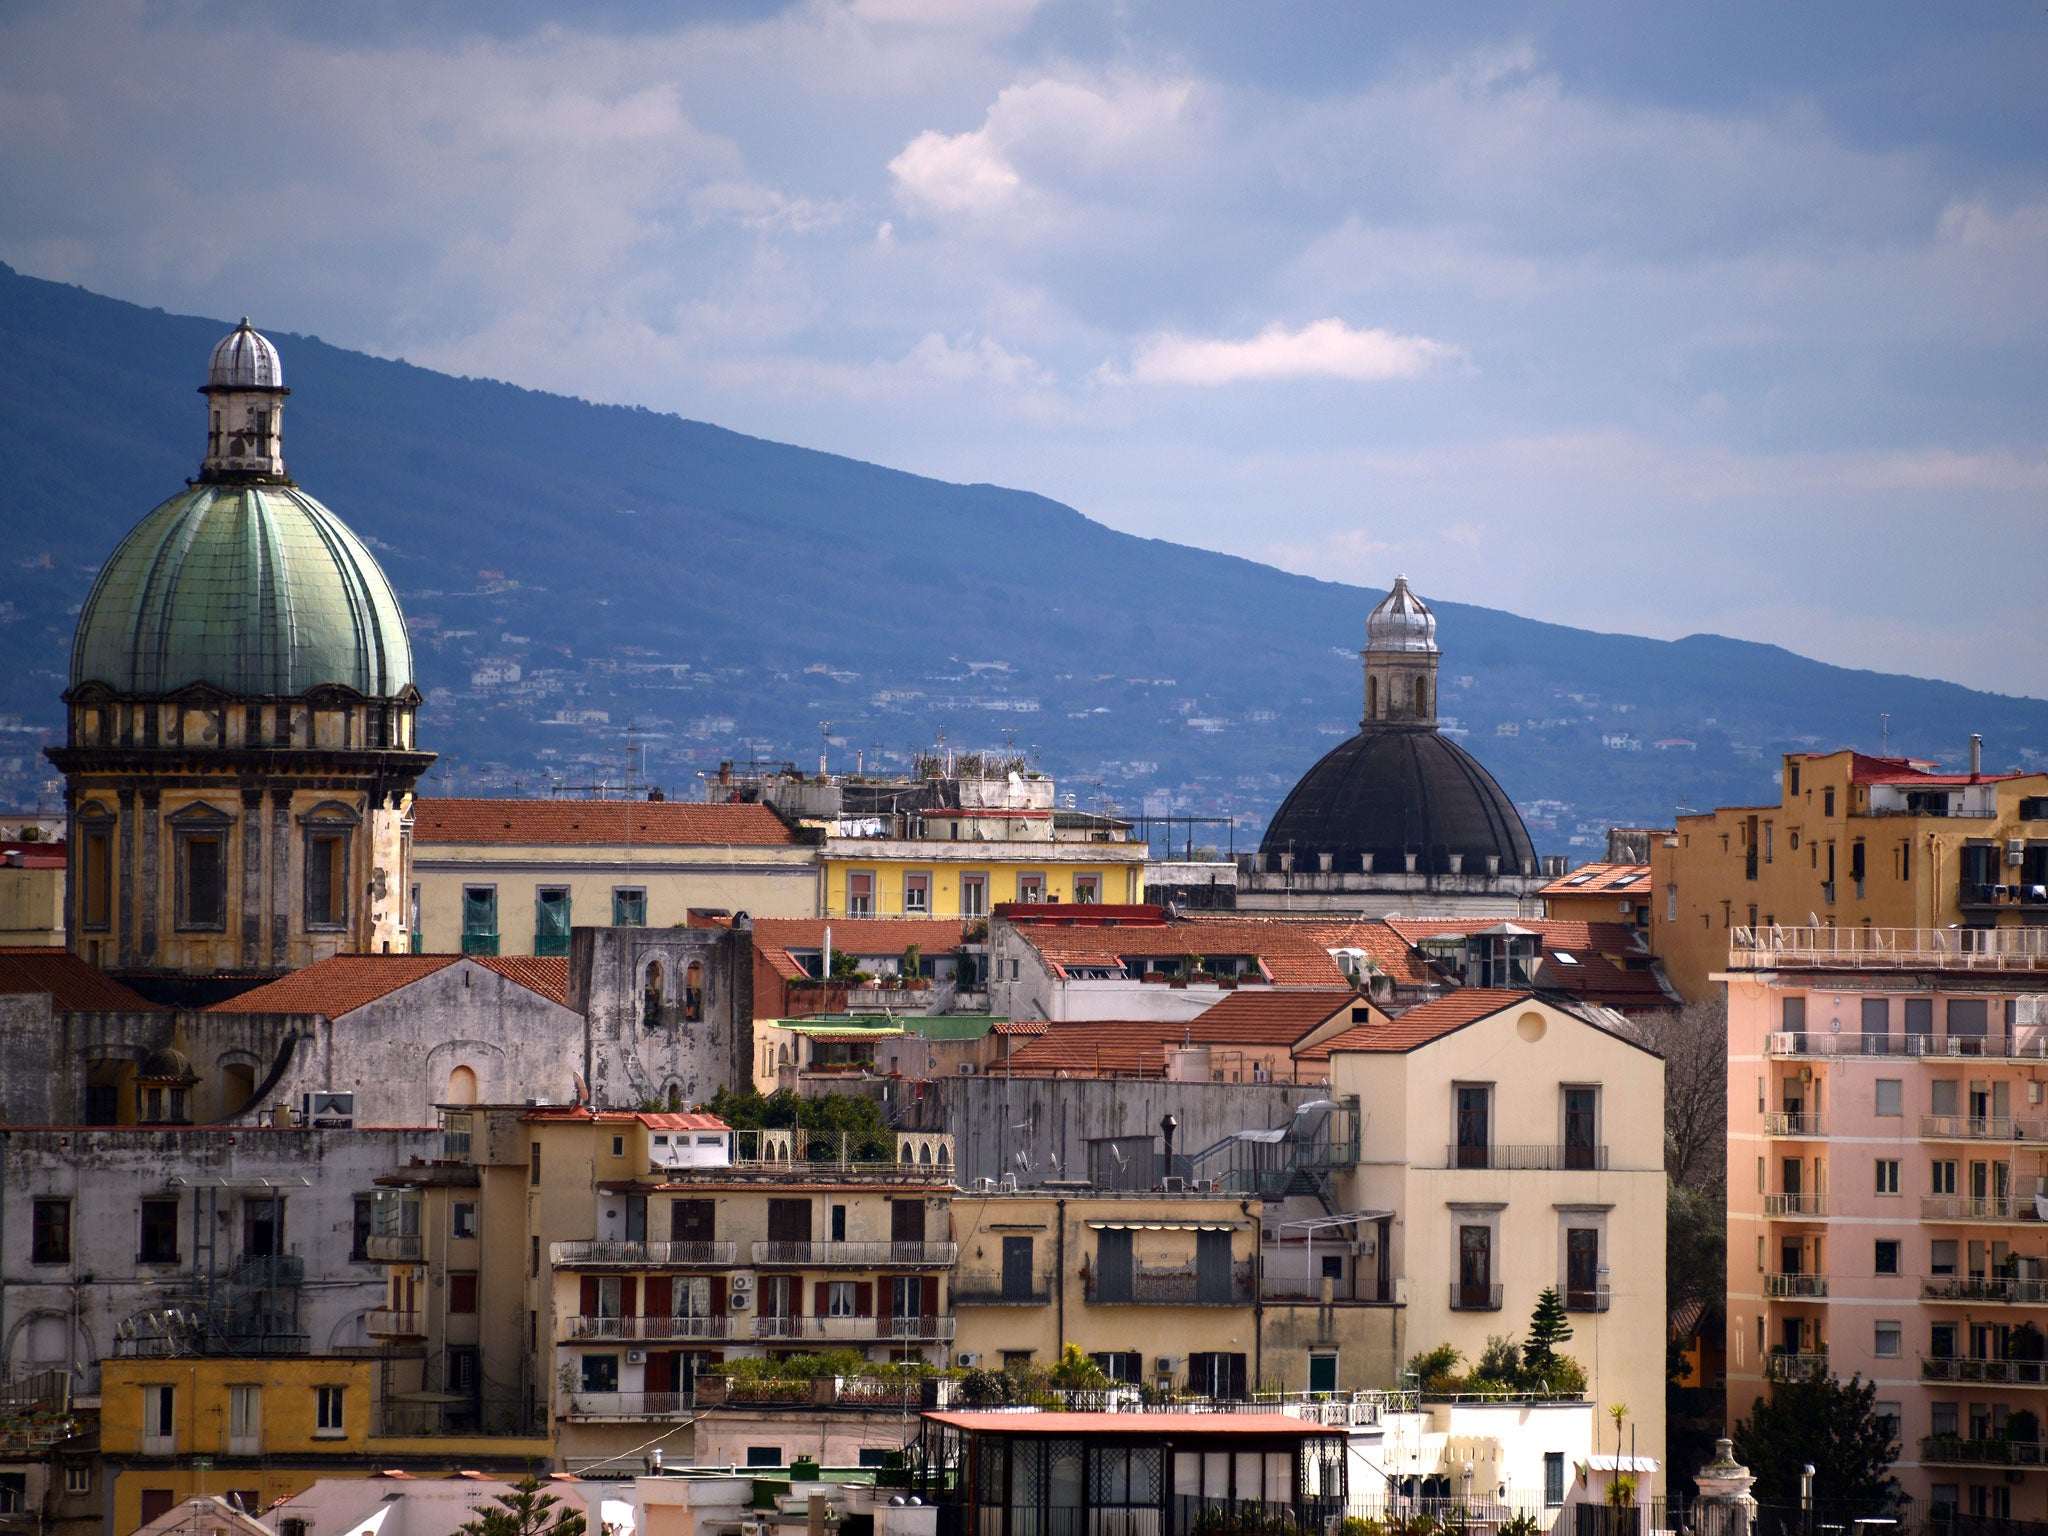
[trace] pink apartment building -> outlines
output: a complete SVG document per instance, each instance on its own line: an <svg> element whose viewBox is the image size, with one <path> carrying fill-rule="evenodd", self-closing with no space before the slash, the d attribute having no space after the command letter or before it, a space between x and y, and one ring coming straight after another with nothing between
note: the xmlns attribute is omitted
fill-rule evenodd
<svg viewBox="0 0 2048 1536"><path fill-rule="evenodd" d="M1901 1448L1896 1472L1908 1495L1982 1516L2048 1519L2041 1417L2048 1412L2048 1277L2048 929L1927 930L1737 928L1729 966L1728 1409L1731 1424L1775 1383L1821 1372L1876 1381L1878 1402L1896 1417Z"/></svg>

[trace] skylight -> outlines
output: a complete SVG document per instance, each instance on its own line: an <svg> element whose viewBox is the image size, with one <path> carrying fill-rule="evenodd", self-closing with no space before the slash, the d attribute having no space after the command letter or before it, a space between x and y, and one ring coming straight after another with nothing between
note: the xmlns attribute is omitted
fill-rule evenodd
<svg viewBox="0 0 2048 1536"><path fill-rule="evenodd" d="M1576 966L1580 963L1575 956L1568 952L1560 950L1552 950L1549 957L1561 964L1569 966Z"/></svg>
<svg viewBox="0 0 2048 1536"><path fill-rule="evenodd" d="M1594 871L1585 871L1574 876L1564 882L1566 886L1581 886L1590 882L1594 877Z"/></svg>
<svg viewBox="0 0 2048 1536"><path fill-rule="evenodd" d="M1632 873L1615 880L1610 888L1616 890L1624 889L1642 878L1641 873Z"/></svg>

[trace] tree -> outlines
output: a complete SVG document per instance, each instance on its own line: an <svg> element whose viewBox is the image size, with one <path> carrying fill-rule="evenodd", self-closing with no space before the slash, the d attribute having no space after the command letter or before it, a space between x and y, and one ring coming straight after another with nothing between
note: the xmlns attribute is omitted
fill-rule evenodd
<svg viewBox="0 0 2048 1536"><path fill-rule="evenodd" d="M543 1490L539 1479L530 1475L516 1482L508 1493L494 1497L490 1505L475 1508L477 1518L458 1527L467 1536L582 1536L586 1528L585 1516L565 1507L556 1512L561 1500Z"/></svg>
<svg viewBox="0 0 2048 1536"><path fill-rule="evenodd" d="M1555 1287L1546 1287L1539 1295L1529 1323L1524 1351L1525 1362L1531 1371L1540 1372L1548 1368L1556 1359L1556 1346L1573 1337L1573 1331Z"/></svg>
<svg viewBox="0 0 2048 1536"><path fill-rule="evenodd" d="M1889 1471L1899 1452L1893 1421L1874 1412L1876 1386L1854 1375L1847 1383L1828 1375L1813 1380L1775 1384L1769 1399L1756 1398L1750 1416L1737 1422L1732 1434L1735 1456L1756 1475L1755 1496L1763 1503L1791 1503L1798 1498L1802 1463L1815 1466L1815 1499L1880 1516L1896 1506L1901 1490Z"/></svg>
<svg viewBox="0 0 2048 1536"><path fill-rule="evenodd" d="M1663 1057L1665 1064L1665 1152L1667 1173L1674 1183L1719 1194L1725 1189L1727 1144L1727 1022L1725 998L1717 997L1687 1004L1678 1011L1641 1015L1629 1021L1629 1036Z"/></svg>
<svg viewBox="0 0 2048 1536"><path fill-rule="evenodd" d="M1726 1210L1723 1197L1718 1193L1673 1182L1667 1186L1667 1304L1674 1314L1688 1302L1699 1301L1706 1313L1718 1313L1723 1306L1726 1280Z"/></svg>
<svg viewBox="0 0 2048 1536"><path fill-rule="evenodd" d="M1051 1369L1048 1376L1048 1384L1054 1388L1066 1390L1103 1388L1111 1385L1110 1379L1099 1364L1076 1344L1069 1342L1064 1346L1058 1361Z"/></svg>
<svg viewBox="0 0 2048 1536"><path fill-rule="evenodd" d="M739 1093L723 1087L704 1107L737 1130L802 1128L812 1139L812 1157L830 1159L840 1156L841 1135L845 1136L846 1157L860 1161L893 1161L894 1138L876 1102L863 1096L833 1093L802 1097L784 1090L768 1097L751 1088Z"/></svg>

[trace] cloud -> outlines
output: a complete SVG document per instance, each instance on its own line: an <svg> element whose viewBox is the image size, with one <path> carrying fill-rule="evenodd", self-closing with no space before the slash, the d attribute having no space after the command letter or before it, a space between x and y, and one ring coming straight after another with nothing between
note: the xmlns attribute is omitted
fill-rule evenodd
<svg viewBox="0 0 2048 1536"><path fill-rule="evenodd" d="M1463 354L1459 348L1425 337L1396 334L1383 329L1355 329L1339 318L1324 318L1291 331L1276 322L1248 340L1199 339L1168 332L1151 336L1138 345L1126 374L1104 373L1106 379L1153 384L1205 386L1318 378L1373 382L1415 377Z"/></svg>
<svg viewBox="0 0 2048 1536"><path fill-rule="evenodd" d="M914 138L887 166L904 201L943 213L989 214L1012 204L1022 185L1022 177L992 146L985 129L949 136L930 129Z"/></svg>

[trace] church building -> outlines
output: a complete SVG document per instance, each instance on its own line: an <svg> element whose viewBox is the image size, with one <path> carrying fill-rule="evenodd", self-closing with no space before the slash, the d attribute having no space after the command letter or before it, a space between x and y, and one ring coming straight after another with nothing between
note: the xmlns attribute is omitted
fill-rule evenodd
<svg viewBox="0 0 2048 1536"><path fill-rule="evenodd" d="M213 349L205 387L208 440L199 476L137 523L101 569L78 622L70 667L67 742L47 754L67 779L70 949L162 1002L203 1003L334 954L402 953L409 949L409 839L413 787L434 758L414 745L417 690L405 624L391 584L361 539L289 477L280 441L285 388L278 350L245 321Z"/></svg>
<svg viewBox="0 0 2048 1536"><path fill-rule="evenodd" d="M1562 874L1562 860L1540 860L1514 803L1480 763L1439 729L1437 618L1399 575L1392 590L1368 615L1363 716L1359 731L1308 770L1275 813L1257 854L1240 855L1237 904L1240 910L1455 917L1538 915L1547 866Z"/></svg>

